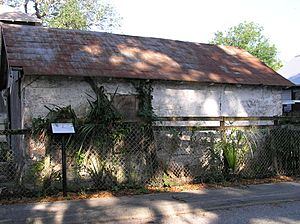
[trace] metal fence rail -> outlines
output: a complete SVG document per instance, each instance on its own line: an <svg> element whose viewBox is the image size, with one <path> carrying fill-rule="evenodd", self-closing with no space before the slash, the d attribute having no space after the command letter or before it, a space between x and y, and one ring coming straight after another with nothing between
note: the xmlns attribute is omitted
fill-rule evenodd
<svg viewBox="0 0 300 224"><path fill-rule="evenodd" d="M286 175L300 175L300 126L282 126L244 129L229 128L217 130L213 128L209 130L198 127L155 126L142 124L119 124L111 127L107 133L95 133L87 135L75 134L67 139L67 179L68 191L81 192L115 188L125 186L143 186L147 185L162 186L194 182L221 181L227 178L259 178L277 174ZM0 134L5 136L0 145L0 198L16 196L33 196L45 194L52 194L61 191L62 168L61 163L61 137L51 135L35 136L27 131L5 131ZM235 145L234 151L230 151L232 144ZM229 164L234 161L234 168ZM228 150L228 155L223 151Z"/></svg>

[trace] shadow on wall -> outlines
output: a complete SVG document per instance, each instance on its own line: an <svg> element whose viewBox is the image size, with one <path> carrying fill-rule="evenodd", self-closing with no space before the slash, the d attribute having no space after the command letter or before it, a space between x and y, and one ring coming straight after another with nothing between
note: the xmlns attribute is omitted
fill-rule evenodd
<svg viewBox="0 0 300 224"><path fill-rule="evenodd" d="M241 116L245 117L252 116L276 116L281 115L282 111L281 96L281 91L282 90L259 86L239 86L222 84L210 85L201 85L193 83L179 83L153 82L153 106L155 114L159 117L163 117L200 116L208 117L215 116Z"/></svg>
<svg viewBox="0 0 300 224"><path fill-rule="evenodd" d="M163 79L193 81L199 78L202 81L208 83L214 81L221 83L224 82L234 83L238 81L230 75L224 76L219 75L232 70L240 70L239 66L246 70L242 72L249 74L258 61L252 62L251 66L237 54L227 52L221 48L216 46L188 43L184 44L191 48L179 48L183 43L178 41L170 41L164 42L159 39L151 38L147 39L143 38L133 38L122 36L116 36L113 42L111 34L103 34L101 45L94 40L89 40L90 45L86 45L79 50L76 48L68 52L69 56L73 61L77 60L78 67L84 64L85 68L92 68L99 63L103 67L103 71L108 71L102 76L120 76L119 71L125 71L132 75L132 78L142 78L146 75L151 78L156 78L152 75L159 74ZM259 111L258 107L262 104L259 100L264 100L263 89L254 95L257 89L251 89L247 91L243 88L226 86L207 86L203 89L194 83L178 85L179 87L170 88L168 84L160 84L160 92L154 92L155 96L154 101L159 110L158 116L221 116L225 115L234 116L243 116L252 115L254 110ZM127 176L134 179L131 175L138 176L144 171L139 169L136 161L140 160L140 164L148 165L149 159L154 158L150 162L155 163L155 156L148 151L149 146L143 147L144 139L137 141L134 149L142 152L135 157L126 157L122 153L119 158L128 171L124 171ZM208 65L212 71L201 71L202 65L205 69ZM230 66L227 68L223 68L218 65L219 61L223 65ZM191 64L187 63L185 57L190 57ZM112 174L106 173L111 176L111 180L115 181ZM51 57L59 57L53 53ZM228 108L223 110L225 103ZM80 61L84 56L86 61ZM76 40L80 45L80 39ZM145 43L142 41L149 41L150 43ZM149 164L154 167L156 164ZM66 38L66 42L71 41ZM64 64L68 67L68 62ZM246 96L246 100L241 98ZM257 114L261 116L267 114ZM110 161L111 164L116 161ZM149 48L145 48L146 44ZM201 54L197 52L201 50ZM244 90L245 94L241 94ZM154 169L153 173L156 174Z"/></svg>
<svg viewBox="0 0 300 224"><path fill-rule="evenodd" d="M101 39L101 43L91 45L83 48L79 51L74 51L74 55L84 53L88 57L105 64L103 68L104 76L120 77L125 71L129 77L136 78L158 79L180 81L200 81L202 84L202 89L194 83L189 83L181 84L177 82L176 87L172 87L172 84L159 82L153 82L154 92L154 102L153 106L156 111L158 116L273 116L280 115L282 110L280 94L280 90L260 86L258 87L239 87L221 83L237 84L241 83L248 84L257 84L261 85L267 77L264 73L269 71L261 62L256 59L249 57L246 52L241 53L234 49L204 44L186 43L178 41L164 40L153 38L128 37L124 36L112 36L109 34L104 34L105 38ZM93 67L93 62L89 62L87 67ZM219 83L223 85L211 86L212 83ZM114 41L108 43L109 39ZM116 44L111 47L111 43ZM271 76L270 79L275 78Z"/></svg>
<svg viewBox="0 0 300 224"><path fill-rule="evenodd" d="M225 82L230 82L235 83L237 78L229 75L227 79L218 74L226 72L227 69L219 66L218 62L225 64L231 69L240 72L251 73L252 68L247 61L241 61L242 65L235 63L237 58L240 59L238 55L232 55L216 46L212 47L215 52L210 52L205 46L199 44L197 50L194 43L190 43L190 48L178 48L178 42L174 41L169 41L167 45L163 45L156 39L149 39L154 42L150 49L144 49L143 38L132 38L120 36L112 50L103 52L104 46L90 44L89 46L81 49L81 52L70 52L70 57L76 58L76 54L80 58L87 55L87 61L84 66L88 68L93 68L94 63L99 63L104 66L104 70L110 71L107 74L113 77L125 71L132 75L133 78L144 78L144 74L148 74L150 78L154 74L160 74L163 79L193 81L200 77L203 82L211 83L212 80L220 83ZM73 207L69 207L68 203L61 202L62 208L58 209L50 203L45 205L29 205L26 213L23 214L27 220L22 219L20 222L26 221L29 222L33 217L42 216L46 218L39 220L42 223L60 223L76 221L77 222L86 222L91 216L96 219L98 215L105 220L115 219L118 213L111 214L106 206L111 206L115 207L127 200L128 208L134 208L141 207L148 210L155 218L150 222L159 223L163 223L164 219L164 213L163 208L159 207L155 200L141 200L134 202L123 198L121 199L114 199L106 205L93 204L93 201L81 201ZM201 96L204 107L203 112L206 116L211 116L222 115L222 110L219 105L222 98L222 93L223 89L216 91L216 94L205 91L198 92L198 88L194 87L191 89L186 89L174 92L171 88L166 90L167 92L165 102L162 99L158 104L170 104L169 98L174 98L176 103L180 103L182 95L189 100L184 108L179 107L177 111L172 107L168 106L167 111L170 115L183 115L178 112L182 108L187 113L183 116L193 115L197 115L198 110L203 108L197 108L193 110L193 114L190 114L188 108L192 105L196 103L195 98ZM251 105L246 110L241 98L235 97L236 104L229 104L233 111L238 104L243 117L252 113ZM175 197L184 199L186 197L197 198L195 194L191 193L174 193ZM191 64L187 63L183 64L178 58L184 60L183 57L189 57L198 63ZM187 203L186 206L195 209L205 208L201 204L193 203ZM215 214L214 219L209 223L222 223L223 217ZM208 61L202 56L196 53L199 48L207 54L211 60ZM166 196L162 194L159 200L164 202L173 201L173 197ZM203 71L200 68L203 63L214 70L213 72ZM129 158L123 157L124 162L131 162L127 169L130 169L130 165L136 166ZM143 158L141 154L134 158L143 162ZM265 219L264 214L252 218ZM96 61L104 57L106 61ZM285 218L275 216L274 221L278 218ZM143 147L137 146L137 151ZM265 98L262 94L258 98ZM111 34L104 34L109 37ZM227 115L233 116L229 112ZM119 213L124 213L124 211L119 211ZM224 53L228 56L223 57ZM222 194L216 197L222 197ZM9 215L14 216L12 212ZM138 214L132 214L133 217ZM240 77L239 81L243 81ZM143 144L142 140L139 144ZM142 171L139 175L143 175ZM52 212L45 211L52 210Z"/></svg>
<svg viewBox="0 0 300 224"><path fill-rule="evenodd" d="M66 36L63 37L62 42L57 41L53 47L38 46L30 48L30 57L40 56L42 52L46 63L41 67L41 74L52 69L68 73L78 69L79 73L86 76L94 76L102 72L102 77L121 77L126 72L128 76L136 79L141 78L157 79L158 75L160 79L171 80L200 81L206 83L230 83L247 82L246 76L241 76L242 73L259 79L258 75L252 72L257 67L261 68L261 63L257 61L250 61L233 51L229 51L217 46L191 43L184 43L179 41L163 40L151 38L128 37L119 35L117 36L110 34L96 34L95 39L85 39L85 35L90 32L74 31L65 31ZM159 102L159 105L170 104L170 101L164 101L164 100L175 99L174 104L181 104L176 108L167 108L168 115L182 115L180 111L186 111L186 116L195 115L203 109L206 116L222 115L222 96L223 89L216 91L216 96L214 93L202 92L198 93L194 83L194 88L175 92L168 89L167 97ZM251 114L251 101L249 106L250 110L245 108L241 98L237 93L232 99L238 103L234 104L229 103L230 111L234 111L237 104L244 116ZM190 110L192 106L198 102L194 99L201 96L204 108L197 107L196 109ZM48 29L42 32L56 32L55 29ZM182 100L182 94L188 101ZM83 34L77 36L78 38L73 37L77 34ZM257 98L264 98L261 94ZM62 49L62 44L67 49ZM229 73L231 71L235 72L233 74ZM233 115L227 112L227 115ZM248 95L252 94L251 90ZM25 36L21 38L29 38Z"/></svg>
<svg viewBox="0 0 300 224"><path fill-rule="evenodd" d="M133 37L121 35L71 30L65 30L34 28L9 27L5 31L6 39L13 46L14 42L8 38L13 31L23 33L15 42L22 40L30 42L30 36L40 31L40 35L34 35L36 41L30 46L18 49L24 58L31 56L29 63L26 59L18 63L24 63L24 73L29 68L33 69L38 68L33 74L41 75L45 74L73 76L89 76L159 80L188 81L196 81L208 84L224 83L233 84L255 84L260 85L276 78L280 79L273 74L271 69L267 68L258 60L247 53L231 47L224 47L206 44L201 44L154 38ZM276 115L281 114L281 105L277 104L280 100L278 93L269 91L249 91L243 95L244 87L240 89L235 87L231 95L230 85L226 88L218 91L217 95L213 94L202 100L203 107L194 109L195 97L201 95L193 87L189 92L181 90L175 91L170 87L164 94L169 98L174 98L177 102L178 111L171 111L175 106L168 105L166 109L170 115L180 115L180 110L187 110L187 117L190 110L194 114L199 111L206 116L222 115L227 116L245 116L254 114L256 116ZM160 106L168 103L168 99L160 100L160 105L153 105L158 111ZM268 106L274 107L274 103L280 108L275 111ZM33 63L42 62L42 66L37 64L33 67ZM202 98L208 96L202 94ZM40 37L43 41L39 42Z"/></svg>
<svg viewBox="0 0 300 224"><path fill-rule="evenodd" d="M1 91L0 94L0 113L7 113L6 108L3 97L2 96Z"/></svg>

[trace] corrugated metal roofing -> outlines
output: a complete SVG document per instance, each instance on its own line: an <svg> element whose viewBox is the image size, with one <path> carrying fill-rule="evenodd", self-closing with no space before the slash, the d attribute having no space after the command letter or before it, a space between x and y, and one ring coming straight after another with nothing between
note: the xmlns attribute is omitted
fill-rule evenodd
<svg viewBox="0 0 300 224"><path fill-rule="evenodd" d="M11 66L23 67L24 75L53 75L76 76L91 76L146 79L188 81L211 83L220 83L281 86L292 86L290 82L266 66L257 59L245 51L234 47L224 47L213 45L154 38L139 37L87 31L57 29L12 25L6 25L2 25L10 67Z"/></svg>

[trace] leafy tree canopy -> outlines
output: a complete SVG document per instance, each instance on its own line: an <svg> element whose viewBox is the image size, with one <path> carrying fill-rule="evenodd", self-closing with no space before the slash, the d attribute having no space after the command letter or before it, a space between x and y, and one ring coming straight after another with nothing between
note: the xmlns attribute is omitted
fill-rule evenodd
<svg viewBox="0 0 300 224"><path fill-rule="evenodd" d="M45 25L51 27L71 29L82 29L84 30L97 29L105 31L111 31L120 27L121 17L113 7L104 0L22 0L24 1L16 0L0 0L0 4L11 5L9 6L18 7L23 6L25 13L32 14L38 18L42 20Z"/></svg>
<svg viewBox="0 0 300 224"><path fill-rule="evenodd" d="M48 20L48 23L49 27L63 28L78 29L85 29L88 27L88 23L86 15L80 11L79 4L77 0L68 0L60 9L58 15Z"/></svg>
<svg viewBox="0 0 300 224"><path fill-rule="evenodd" d="M271 44L268 38L267 38L262 34L263 30L263 27L253 22L244 22L230 28L226 31L222 32L223 31L218 31L214 34L214 38L209 42L212 44L224 45L231 46L235 46L243 49L247 51L258 58L267 65L273 69L276 70L282 67L282 63L277 57L278 51L274 44Z"/></svg>

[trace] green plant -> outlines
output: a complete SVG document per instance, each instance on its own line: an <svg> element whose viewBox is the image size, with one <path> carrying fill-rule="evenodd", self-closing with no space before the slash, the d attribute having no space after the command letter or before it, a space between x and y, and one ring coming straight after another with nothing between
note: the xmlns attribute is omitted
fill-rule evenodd
<svg viewBox="0 0 300 224"><path fill-rule="evenodd" d="M115 186L112 186L111 190L114 192L118 192L120 189L121 188L117 185L113 185Z"/></svg>
<svg viewBox="0 0 300 224"><path fill-rule="evenodd" d="M59 170L57 170L53 169L53 165L51 163L50 158L51 157L47 156L41 160L36 162L31 166L28 176L34 184L35 186L40 187L44 194L48 194L46 193L53 190L52 183L56 181L60 181L61 179L61 174Z"/></svg>
<svg viewBox="0 0 300 224"><path fill-rule="evenodd" d="M81 190L77 193L78 195L79 196L86 196L87 194L87 192L83 189L79 189Z"/></svg>
<svg viewBox="0 0 300 224"><path fill-rule="evenodd" d="M72 200L74 198L72 196L67 194L68 195L63 198L66 200Z"/></svg>
<svg viewBox="0 0 300 224"><path fill-rule="evenodd" d="M115 161L110 157L114 153L119 153L119 156L126 157L129 152L128 150L130 143L127 137L132 135L131 126L122 122L122 116L113 106L113 101L118 89L110 97L105 91L103 86L98 87L92 78L86 78L85 80L91 87L95 94L89 94L87 99L89 107L88 113L84 117L78 118L71 106L63 107L53 105L53 108L47 106L49 112L45 118L33 119L32 136L45 141L46 148L53 148L53 145L58 145L57 142L51 143L58 140L51 134L50 123L55 122L74 122L76 133L68 139L66 145L68 158L76 162L75 169L75 173L79 176L87 174L97 186L101 186L109 178L108 182L116 182L115 173ZM152 97L151 95L152 89L151 84L145 81L141 81L139 87L141 95L140 108L140 115L145 117L147 122L142 124L140 133L134 135L139 137L141 144L141 150L145 150L149 159L155 159L155 154L153 144L153 135L151 127L153 116L151 101ZM137 179L135 176L139 174L135 174L133 179ZM50 153L48 150L46 153Z"/></svg>
<svg viewBox="0 0 300 224"><path fill-rule="evenodd" d="M94 91L96 97L89 95L88 102L90 106L90 110L82 122L82 125L78 127L76 136L77 138L77 142L80 142L80 146L77 150L77 155L81 155L81 151L85 148L85 150L91 148L95 148L101 150L104 154L107 150L107 144L118 142L122 140L127 130L119 124L122 120L120 113L114 108L112 103L117 90L117 88L111 99L108 98L103 86L98 87L95 82L91 79L87 78L86 80Z"/></svg>
<svg viewBox="0 0 300 224"><path fill-rule="evenodd" d="M234 172L236 167L237 161L237 150L236 145L231 142L224 142L222 145L222 149L229 168Z"/></svg>
<svg viewBox="0 0 300 224"><path fill-rule="evenodd" d="M13 156L10 152L9 150L9 146L7 142L0 142L0 162L12 161L13 160Z"/></svg>
<svg viewBox="0 0 300 224"><path fill-rule="evenodd" d="M41 117L37 118L33 118L31 131L32 137L37 138L40 140L44 141L50 136L54 136L52 135L51 134L51 123L64 122L72 122L76 127L79 121L74 111L71 107L70 105L65 107L63 107L56 105L51 105L54 107L50 108L49 106L45 106L49 111L45 118L41 118Z"/></svg>
<svg viewBox="0 0 300 224"><path fill-rule="evenodd" d="M233 129L228 132L224 132L222 138L217 144L217 148L222 151L225 161L223 162L225 162L232 173L235 173L239 160L250 150L252 150L251 145L251 143L249 139L241 130L235 129Z"/></svg>
<svg viewBox="0 0 300 224"><path fill-rule="evenodd" d="M278 50L275 45L271 43L267 37L263 35L264 28L260 25L253 22L248 22L246 21L232 27L225 31L217 31L214 37L210 43L213 44L229 46L235 46L243 49L260 59L263 62L275 70L277 70L282 66L282 62L277 58Z"/></svg>
<svg viewBox="0 0 300 224"><path fill-rule="evenodd" d="M151 123L156 117L153 111L152 103L153 95L152 97L153 88L150 80L140 80L138 81L133 83L138 93L139 105L138 115L144 118L144 119L147 123Z"/></svg>
<svg viewBox="0 0 300 224"><path fill-rule="evenodd" d="M171 183L170 176L168 174L164 173L162 179L163 187L168 187L168 188L172 186L172 181Z"/></svg>
<svg viewBox="0 0 300 224"><path fill-rule="evenodd" d="M86 160L84 164L89 175L92 179L94 183L95 186L101 186L101 185L104 181L104 179L106 175L106 161L102 159L97 156L88 156L90 157L86 157Z"/></svg>
<svg viewBox="0 0 300 224"><path fill-rule="evenodd" d="M137 193L141 194L145 194L149 193L149 189L148 189L145 187L141 187L137 189Z"/></svg>

